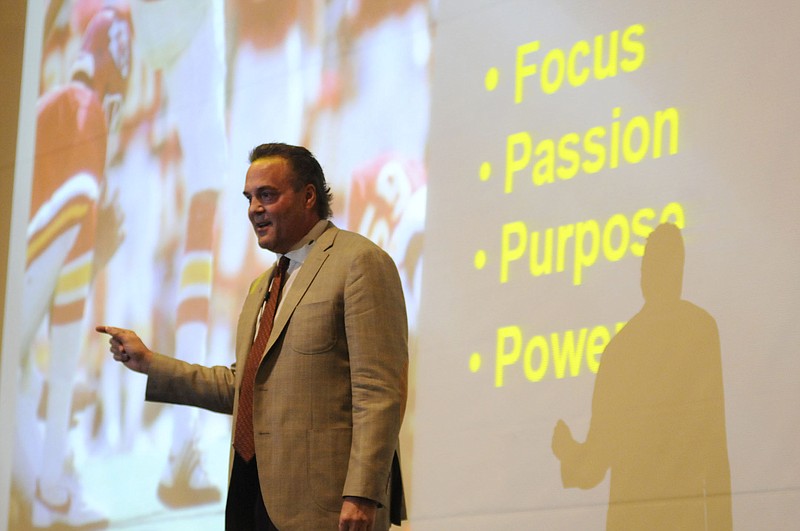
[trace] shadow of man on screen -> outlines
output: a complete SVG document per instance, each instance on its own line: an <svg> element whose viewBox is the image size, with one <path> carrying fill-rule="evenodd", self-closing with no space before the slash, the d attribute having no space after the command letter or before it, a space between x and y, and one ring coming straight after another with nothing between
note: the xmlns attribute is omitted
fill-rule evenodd
<svg viewBox="0 0 800 531"><path fill-rule="evenodd" d="M642 308L605 348L596 379L589 432L584 443L575 441L566 423L559 419L553 434L552 450L560 461L563 487L589 489L599 484L610 469L610 491L606 530L728 530L732 528L729 463L727 449L720 344L716 321L706 311L681 298L684 261L684 247L680 230L673 224L662 224L655 229L648 239L641 267L641 286L645 301Z"/></svg>

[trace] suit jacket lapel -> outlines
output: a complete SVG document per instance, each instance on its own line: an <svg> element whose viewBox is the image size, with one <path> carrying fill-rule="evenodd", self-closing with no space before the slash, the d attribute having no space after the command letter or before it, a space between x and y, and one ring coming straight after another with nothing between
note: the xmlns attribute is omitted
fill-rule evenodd
<svg viewBox="0 0 800 531"><path fill-rule="evenodd" d="M269 285L269 280L272 276L274 266L263 273L255 282L247 296L240 316L237 334L238 336L236 359L237 367L244 367L255 336L258 318L264 300L265 300ZM243 371L236 371L236 376L237 382L240 382Z"/></svg>
<svg viewBox="0 0 800 531"><path fill-rule="evenodd" d="M297 305L311 285L329 254L329 250L332 246L339 229L329 222L329 226L318 239L313 248L304 262L292 284L291 289L283 300L280 310L276 317L266 350L268 352L287 324Z"/></svg>

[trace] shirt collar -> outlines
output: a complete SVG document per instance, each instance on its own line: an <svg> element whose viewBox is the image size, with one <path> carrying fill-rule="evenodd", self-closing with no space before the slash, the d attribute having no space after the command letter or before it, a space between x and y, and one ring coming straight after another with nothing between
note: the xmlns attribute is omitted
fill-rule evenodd
<svg viewBox="0 0 800 531"><path fill-rule="evenodd" d="M328 223L327 219L321 219L311 229L290 251L284 254L290 259L290 270L294 264L302 265L310 252L316 240L320 237L327 227ZM282 255L276 253L276 259L280 259Z"/></svg>

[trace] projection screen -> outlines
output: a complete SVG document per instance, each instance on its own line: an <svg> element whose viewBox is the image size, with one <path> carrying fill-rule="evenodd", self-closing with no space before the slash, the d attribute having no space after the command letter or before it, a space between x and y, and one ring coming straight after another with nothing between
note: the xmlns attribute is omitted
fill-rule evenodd
<svg viewBox="0 0 800 531"><path fill-rule="evenodd" d="M0 527L26 530L77 521L108 529L222 529L232 424L226 415L143 401L146 379L114 362L95 324L134 328L153 349L197 364L231 365L236 322L249 282L273 263L275 255L257 248L241 194L250 148L274 141L306 145L320 160L333 192L333 223L369 237L389 252L401 273L409 316L410 352L409 402L400 441L409 517L403 527L417 531L506 529L521 530L794 529L800 517L800 357L795 354L800 306L798 215L800 159L798 68L800 6L795 2L516 0L237 1L207 0L28 1L11 218L2 342L2 418Z"/></svg>

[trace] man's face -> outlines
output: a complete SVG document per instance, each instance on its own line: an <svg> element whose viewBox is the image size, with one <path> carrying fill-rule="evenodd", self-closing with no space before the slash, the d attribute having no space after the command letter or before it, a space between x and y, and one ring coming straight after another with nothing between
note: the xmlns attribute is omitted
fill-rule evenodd
<svg viewBox="0 0 800 531"><path fill-rule="evenodd" d="M243 194L249 203L248 215L257 237L260 247L281 254L288 252L314 225L319 219L315 209L316 195L313 185L307 185L298 191L293 188L293 179L290 164L282 157L269 157L253 161L248 170Z"/></svg>

